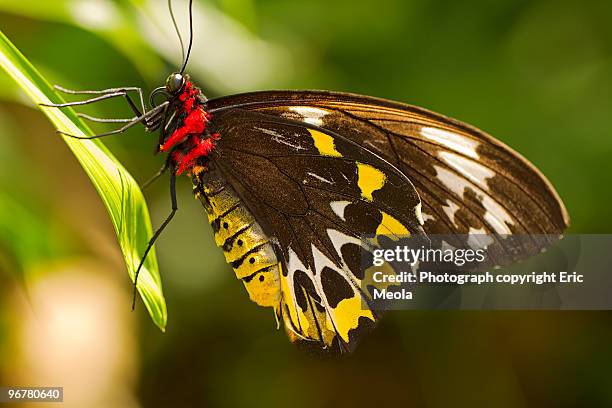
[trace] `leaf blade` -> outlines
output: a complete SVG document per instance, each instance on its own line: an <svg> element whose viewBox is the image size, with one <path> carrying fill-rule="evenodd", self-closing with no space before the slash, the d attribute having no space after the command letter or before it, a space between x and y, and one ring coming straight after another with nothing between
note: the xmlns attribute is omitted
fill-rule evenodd
<svg viewBox="0 0 612 408"><path fill-rule="evenodd" d="M91 180L107 208L117 235L130 277L133 282L136 269L141 259L140 254L144 249L152 232L148 210L141 189L132 177L99 140L80 140L64 137L65 141ZM62 100L36 70L0 30L0 65L19 85L35 104L61 102ZM164 332L167 321L167 311L154 248L149 254L139 275L138 290L149 313L155 324ZM41 107L41 109L57 129L77 136L91 136L92 132L81 121L71 109L62 109Z"/></svg>

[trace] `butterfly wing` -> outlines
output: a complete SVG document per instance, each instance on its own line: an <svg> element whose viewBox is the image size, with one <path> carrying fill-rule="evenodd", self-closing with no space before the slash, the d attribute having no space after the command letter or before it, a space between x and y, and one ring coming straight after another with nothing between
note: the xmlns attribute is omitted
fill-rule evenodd
<svg viewBox="0 0 612 408"><path fill-rule="evenodd" d="M570 222L563 204L550 184L538 170L518 154L497 140L473 127L420 108L365 96L313 91L271 91L231 96L209 101L207 107L213 118L211 125L221 136L210 163L227 178L276 245L277 254L282 265L281 288L281 314L292 341L308 340L322 347L353 348L362 333L373 326L378 316L368 306L368 294L361 291L360 236L368 234L392 235L419 234L495 234L498 259L502 261L510 255L537 251L548 243L536 241L529 249L513 247L512 234L561 234Z"/></svg>
<svg viewBox="0 0 612 408"><path fill-rule="evenodd" d="M425 231L429 234L487 234L486 240L493 239L494 244L488 246L488 258L492 264L506 264L538 252L553 242L568 226L569 218L565 207L554 189L541 172L519 154L489 135L469 125L422 108L372 97L324 91L265 91L226 97L210 101L209 108L213 114L229 108L239 108L312 124L341 135L379 155L406 175L414 185L421 199ZM465 235L456 237L455 245L466 245Z"/></svg>
<svg viewBox="0 0 612 408"><path fill-rule="evenodd" d="M405 174L415 186L423 202L424 229L431 234L443 234L476 232L506 234L559 234L567 228L569 219L566 209L551 184L537 169L520 155L498 140L469 125L422 108L371 97L323 91L269 91L231 96L209 101L208 108L213 114L231 108L245 109L309 123L334 132L378 154Z"/></svg>
<svg viewBox="0 0 612 408"><path fill-rule="evenodd" d="M229 109L214 116L211 130L221 135L210 158L210 169L224 175L274 244L281 264L281 301L280 314L292 340L308 340L326 348L338 347L342 350L351 350L362 333L374 325L377 315L368 305L369 295L362 288L363 271L360 264L361 236L375 234L393 236L424 234L420 212L420 199L413 185L405 175L379 155L341 135L306 123L239 109Z"/></svg>

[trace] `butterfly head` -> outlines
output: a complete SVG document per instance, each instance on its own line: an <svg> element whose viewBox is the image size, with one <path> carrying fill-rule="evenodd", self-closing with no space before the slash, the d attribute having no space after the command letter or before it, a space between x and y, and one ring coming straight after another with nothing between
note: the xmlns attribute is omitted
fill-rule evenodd
<svg viewBox="0 0 612 408"><path fill-rule="evenodd" d="M167 93L173 96L180 94L184 87L186 82L186 76L180 73L171 73L166 80L165 89Z"/></svg>

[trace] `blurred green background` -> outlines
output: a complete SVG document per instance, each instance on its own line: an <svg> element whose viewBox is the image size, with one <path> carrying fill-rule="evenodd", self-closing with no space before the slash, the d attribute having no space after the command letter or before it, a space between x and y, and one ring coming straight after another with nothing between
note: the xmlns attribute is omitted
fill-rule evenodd
<svg viewBox="0 0 612 408"><path fill-rule="evenodd" d="M275 406L304 407L378 406L427 407L537 407L612 406L612 315L602 312L390 312L353 355L335 361L298 352L277 329L272 312L253 304L216 247L202 208L192 197L188 179L180 180L179 213L156 246L170 315L166 334L159 333L141 304L130 313L130 286L111 223L98 196L70 152L40 112L33 107L4 73L0 73L0 385L64 385L67 407L244 407ZM366 1L196 0L194 51L188 71L209 97L260 89L285 88L317 88L369 94L422 106L480 127L516 149L538 166L556 187L572 218L571 233L607 233L612 232L610 175L612 171L612 2L596 0L394 0ZM48 80L75 89L97 89L120 86L158 87L180 62L180 53L164 0L0 0L0 28ZM162 159L151 155L157 137L136 129L105 142L137 180L145 180L159 168ZM155 226L169 212L168 184L161 180L145 192ZM103 117L131 116L123 101L110 101L82 110ZM187 33L186 0L174 0L178 22Z"/></svg>

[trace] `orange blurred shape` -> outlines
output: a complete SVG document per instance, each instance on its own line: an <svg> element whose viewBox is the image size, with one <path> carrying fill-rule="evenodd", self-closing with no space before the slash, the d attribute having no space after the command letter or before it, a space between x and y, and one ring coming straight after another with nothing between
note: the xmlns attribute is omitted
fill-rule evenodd
<svg viewBox="0 0 612 408"><path fill-rule="evenodd" d="M134 387L137 376L137 358L134 320L130 311L130 299L124 288L119 286L115 279L117 275L90 261L72 261L36 269L30 276L37 276L27 285L29 302L20 288L16 288L9 304L9 349L3 359L4 378L11 382L10 386L55 386L64 387L64 407L134 407L139 406L134 397Z"/></svg>

